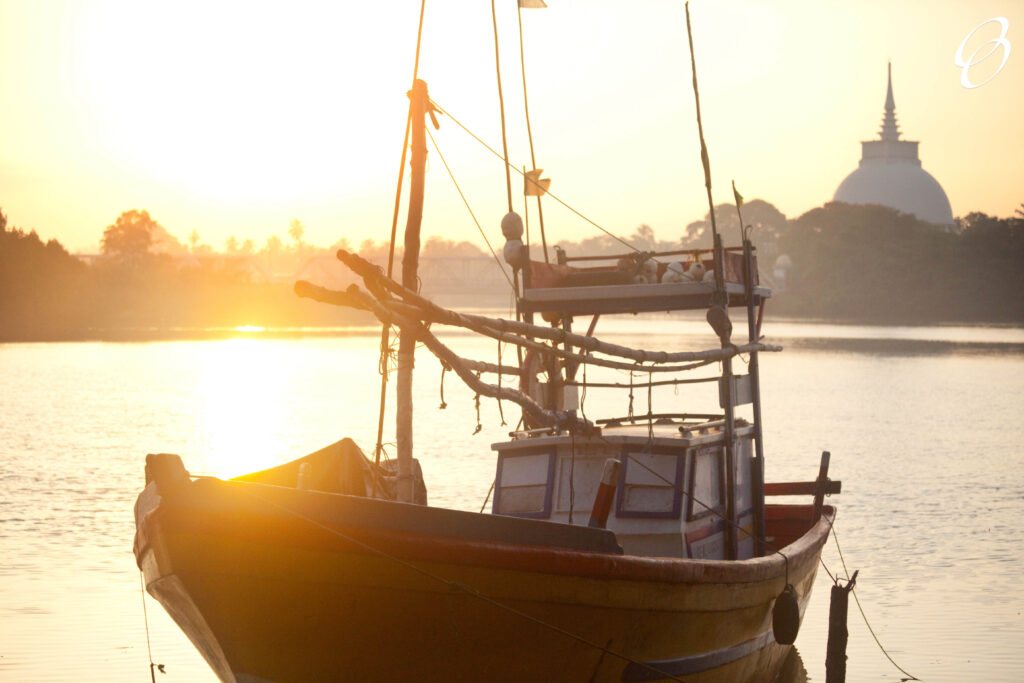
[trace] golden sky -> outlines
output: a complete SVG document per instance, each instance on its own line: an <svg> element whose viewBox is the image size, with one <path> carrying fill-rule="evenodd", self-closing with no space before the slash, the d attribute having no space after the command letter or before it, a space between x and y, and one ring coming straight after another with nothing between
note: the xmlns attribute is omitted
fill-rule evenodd
<svg viewBox="0 0 1024 683"><path fill-rule="evenodd" d="M420 2L183 2L0 0L0 204L12 224L58 239L74 251L95 251L104 228L124 210L143 207L183 242L192 230L218 250L229 236L261 243L273 233L285 238L292 218L304 221L307 241L325 246L341 238L386 240L390 225ZM747 198L764 198L792 217L827 201L860 158L860 141L877 137L885 95L886 62L892 60L897 116L905 139L919 140L922 165L944 186L956 216L975 210L1008 217L1024 198L1024 0L785 1L695 0L691 3L704 121L717 202L729 201L732 178ZM682 1L548 0L548 10L523 10L530 111L538 162L558 196L617 235L649 223L661 239L673 238L707 210L700 167ZM428 0L420 72L435 100L496 149L501 146L490 7L484 0ZM506 209L503 165L443 116L435 139L492 242L502 243L499 222ZM500 0L498 18L511 160L518 168L528 164L515 1ZM483 243L436 153L431 149L423 232ZM981 87L965 89L953 55L973 28L993 17L1006 17L1011 54L1000 72L1001 48L968 72ZM549 238L577 239L595 234L594 229L548 200L545 213ZM967 43L967 54L1001 33L998 23L988 23ZM522 207L521 182L513 179L517 206Z"/></svg>

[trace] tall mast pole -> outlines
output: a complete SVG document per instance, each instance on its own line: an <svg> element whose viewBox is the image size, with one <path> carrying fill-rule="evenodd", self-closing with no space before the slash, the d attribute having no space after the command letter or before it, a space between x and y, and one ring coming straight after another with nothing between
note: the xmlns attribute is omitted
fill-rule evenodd
<svg viewBox="0 0 1024 683"><path fill-rule="evenodd" d="M698 86L688 1L685 6L687 29L691 60L692 80L701 153L713 237L715 289L707 319L718 336L723 348L730 344L731 326L728 316L728 297L725 289L724 250L717 228L712 193L712 185L709 158L703 133ZM735 416L733 392L733 378L731 358L725 358L722 363L721 391L725 414L726 511L725 537L726 541L726 558L736 560L738 551L738 539L735 529L736 518L735 493Z"/></svg>
<svg viewBox="0 0 1024 683"><path fill-rule="evenodd" d="M429 100L426 82L416 79L411 90L411 124L412 140L411 153L410 196L404 240L404 249L402 267L402 286L418 292L418 260L420 248L420 231L423 209L426 157L426 116ZM413 468L412 463L413 441L412 423L413 419L412 384L416 340L412 332L402 329L399 335L398 363L396 388L397 396L396 436L398 472L397 497L400 502L413 502Z"/></svg>
<svg viewBox="0 0 1024 683"><path fill-rule="evenodd" d="M380 347L381 351L381 383L378 418L378 426L374 460L374 465L379 465L381 455L383 451L383 433L387 392L390 325L382 324ZM413 104L410 99L409 110L403 142L390 237L387 272L388 279L392 277L396 242L396 236L403 182L413 111ZM426 0L421 0L421 5L418 25L416 47L412 79L415 84L417 80ZM374 498L377 494L377 479L375 475L374 480Z"/></svg>

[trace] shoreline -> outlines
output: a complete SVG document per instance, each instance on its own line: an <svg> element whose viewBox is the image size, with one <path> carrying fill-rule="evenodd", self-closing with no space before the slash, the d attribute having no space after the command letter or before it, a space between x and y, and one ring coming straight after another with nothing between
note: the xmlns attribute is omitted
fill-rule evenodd
<svg viewBox="0 0 1024 683"><path fill-rule="evenodd" d="M887 322L868 320L831 320L773 315L766 323L794 328L777 330L767 336L777 341L808 349L846 347L852 350L870 350L881 346L932 349L967 347L1005 351L1013 349L1024 354L1024 323L943 321ZM354 321L350 324L323 326L289 326L145 327L94 328L71 334L0 338L0 345L67 343L144 343L186 341L220 341L234 339L288 340L316 338L362 338L379 336L381 325L364 321ZM684 326L694 323L697 329L647 331L619 330L611 334L644 334L655 337L680 334L689 336L702 334L703 316L676 316L675 321ZM913 333L927 330L946 331L992 330L1003 333L1004 339L978 338L971 334L931 336L921 336ZM491 308L478 308L472 312L506 318L508 311ZM456 337L472 334L458 328L446 328L442 336ZM652 313L634 317L641 320L662 318L664 314ZM889 335L884 332L902 330L902 334ZM852 332L848 335L842 333L847 328Z"/></svg>

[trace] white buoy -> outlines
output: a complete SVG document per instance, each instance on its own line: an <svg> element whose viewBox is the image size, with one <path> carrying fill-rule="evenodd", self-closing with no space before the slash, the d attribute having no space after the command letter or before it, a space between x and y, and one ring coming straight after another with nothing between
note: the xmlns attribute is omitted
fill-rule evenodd
<svg viewBox="0 0 1024 683"><path fill-rule="evenodd" d="M524 233L523 220L516 212L509 212L503 218L501 222L501 230L507 241L520 240Z"/></svg>
<svg viewBox="0 0 1024 683"><path fill-rule="evenodd" d="M662 278L662 282L669 283L674 283L683 282L689 279L684 264L680 262L673 262L668 265Z"/></svg>
<svg viewBox="0 0 1024 683"><path fill-rule="evenodd" d="M517 239L510 239L505 244L503 248L503 256L505 261L514 268L518 268L522 263L523 242Z"/></svg>

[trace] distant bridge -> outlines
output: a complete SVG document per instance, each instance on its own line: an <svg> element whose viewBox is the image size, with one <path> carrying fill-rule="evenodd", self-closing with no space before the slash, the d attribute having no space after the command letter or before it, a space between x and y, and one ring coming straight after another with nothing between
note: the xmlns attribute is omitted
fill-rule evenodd
<svg viewBox="0 0 1024 683"><path fill-rule="evenodd" d="M418 269L422 292L429 295L442 294L469 294L478 293L484 295L506 294L510 291L509 283L499 270L498 265L492 257L420 257ZM277 274L274 279L307 280L321 286L333 289L343 289L352 283L361 284L361 280L332 255L322 255L310 259L293 275L287 277ZM395 263L395 278L399 279L400 263ZM512 277L507 265L502 264L508 278Z"/></svg>

